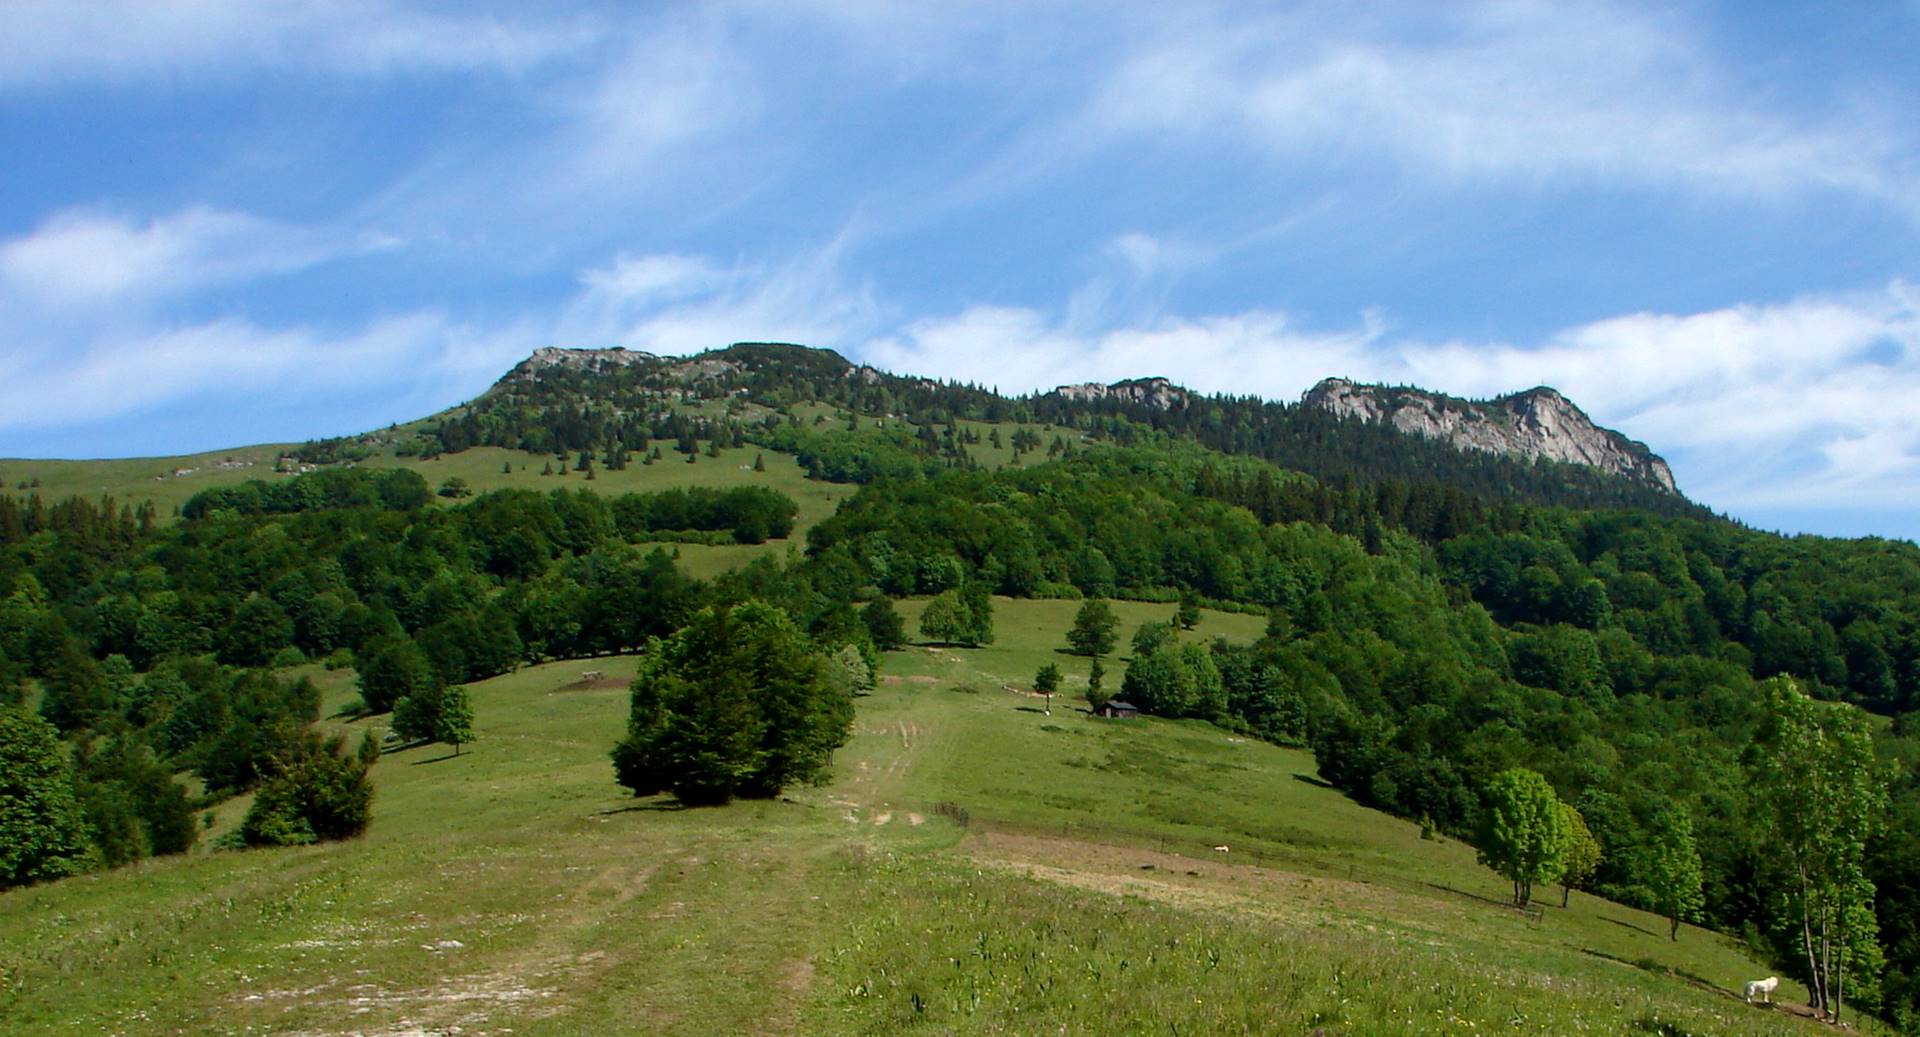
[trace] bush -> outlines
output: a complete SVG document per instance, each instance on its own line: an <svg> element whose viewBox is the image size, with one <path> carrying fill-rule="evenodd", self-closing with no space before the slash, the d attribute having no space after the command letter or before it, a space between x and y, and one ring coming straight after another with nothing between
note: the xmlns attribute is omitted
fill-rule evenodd
<svg viewBox="0 0 1920 1037"><path fill-rule="evenodd" d="M265 781L240 829L241 841L250 846L293 845L354 837L362 833L369 821L372 790L365 766L354 756L346 753L344 737L323 740L309 733L285 758L276 762L274 773Z"/></svg>

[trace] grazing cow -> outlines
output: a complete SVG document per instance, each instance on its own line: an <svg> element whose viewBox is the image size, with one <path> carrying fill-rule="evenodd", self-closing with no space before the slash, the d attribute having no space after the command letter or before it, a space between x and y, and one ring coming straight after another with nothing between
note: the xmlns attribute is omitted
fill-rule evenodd
<svg viewBox="0 0 1920 1037"><path fill-rule="evenodd" d="M1777 976L1771 976L1765 979L1746 982L1744 990L1745 998L1748 1003L1754 1003L1757 994L1763 1003L1771 1003L1770 995L1780 982Z"/></svg>

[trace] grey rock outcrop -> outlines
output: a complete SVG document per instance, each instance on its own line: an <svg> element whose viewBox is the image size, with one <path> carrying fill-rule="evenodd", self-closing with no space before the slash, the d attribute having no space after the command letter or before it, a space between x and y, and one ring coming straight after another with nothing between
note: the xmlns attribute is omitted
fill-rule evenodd
<svg viewBox="0 0 1920 1037"><path fill-rule="evenodd" d="M1457 448L1584 465L1678 493L1669 465L1644 445L1613 430L1595 425L1583 411L1554 389L1544 386L1484 401L1469 401L1415 389L1359 384L1343 378L1327 378L1303 395L1302 404L1359 420L1388 423L1400 431L1449 442Z"/></svg>
<svg viewBox="0 0 1920 1037"><path fill-rule="evenodd" d="M1188 392L1163 377L1149 377L1104 384L1094 382L1058 386L1053 393L1065 399L1088 401L1112 398L1149 405L1164 410L1188 399Z"/></svg>
<svg viewBox="0 0 1920 1037"><path fill-rule="evenodd" d="M599 371L657 361L660 357L648 352L617 347L601 349L585 348L543 347L535 350L528 358L516 365L501 381L532 380L541 370L555 367L587 371Z"/></svg>

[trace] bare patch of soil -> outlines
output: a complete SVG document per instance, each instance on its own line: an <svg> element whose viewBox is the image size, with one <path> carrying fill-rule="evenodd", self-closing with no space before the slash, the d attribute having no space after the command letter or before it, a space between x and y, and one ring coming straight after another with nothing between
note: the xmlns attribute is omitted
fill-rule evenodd
<svg viewBox="0 0 1920 1037"><path fill-rule="evenodd" d="M1389 936L1414 936L1388 920L1433 914L1435 902L1374 884L1209 859L1204 860L1163 852L1066 838L977 830L963 848L981 864L1023 873L1045 881L1122 896L1135 896L1190 909L1253 914L1283 923L1317 927L1333 925Z"/></svg>
<svg viewBox="0 0 1920 1037"><path fill-rule="evenodd" d="M630 686L631 680L615 677L601 677L599 678L577 680L559 687L556 691L578 691L623 690Z"/></svg>

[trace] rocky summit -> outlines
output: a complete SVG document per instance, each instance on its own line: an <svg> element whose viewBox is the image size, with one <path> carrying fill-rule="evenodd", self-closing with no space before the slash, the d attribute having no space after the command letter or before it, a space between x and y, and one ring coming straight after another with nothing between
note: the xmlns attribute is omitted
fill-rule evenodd
<svg viewBox="0 0 1920 1037"><path fill-rule="evenodd" d="M1302 405L1365 421L1386 423L1405 433L1446 441L1458 448L1585 465L1678 494L1669 465L1644 444L1593 423L1581 409L1552 388L1543 386L1485 401L1471 401L1410 388L1360 384L1343 378L1326 378L1303 395Z"/></svg>
<svg viewBox="0 0 1920 1037"><path fill-rule="evenodd" d="M1163 410L1185 401L1189 394L1163 377L1146 377L1105 384L1094 382L1060 386L1053 390L1055 394L1065 399L1081 401L1112 399L1145 404Z"/></svg>

